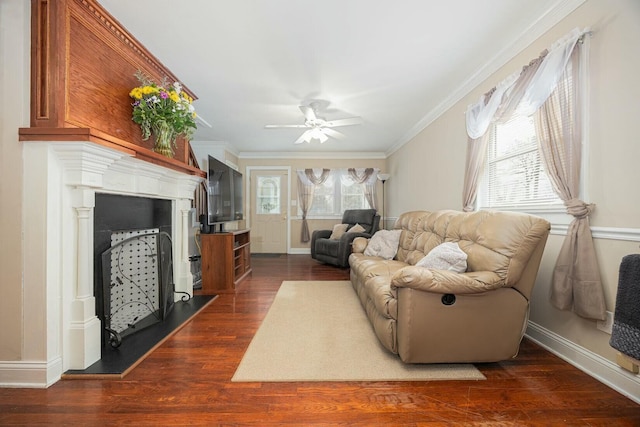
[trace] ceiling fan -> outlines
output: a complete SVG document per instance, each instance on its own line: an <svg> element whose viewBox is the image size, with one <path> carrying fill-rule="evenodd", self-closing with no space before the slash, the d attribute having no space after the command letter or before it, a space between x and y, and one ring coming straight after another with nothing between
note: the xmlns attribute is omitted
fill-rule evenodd
<svg viewBox="0 0 640 427"><path fill-rule="evenodd" d="M299 106L305 118L304 124L288 125L265 125L266 129L283 128L304 128L308 129L293 143L298 144L305 142L310 143L312 139L316 139L323 143L327 141L329 137L340 139L344 139L345 135L331 128L336 127L362 124L362 117L353 117L342 119L327 121L325 118L318 116L318 109L321 103L328 104L328 102L316 100L310 102L309 105L303 105Z"/></svg>

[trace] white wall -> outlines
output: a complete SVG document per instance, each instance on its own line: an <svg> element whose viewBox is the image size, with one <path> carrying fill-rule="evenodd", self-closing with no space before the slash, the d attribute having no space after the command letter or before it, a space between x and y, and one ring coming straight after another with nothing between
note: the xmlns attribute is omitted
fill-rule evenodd
<svg viewBox="0 0 640 427"><path fill-rule="evenodd" d="M640 36L640 0L590 0L583 4L473 90L388 159L388 170L393 176L388 182L388 210L393 217L412 209L462 209L462 187L467 139L464 114L466 107L508 75L518 70L555 41L576 27L591 27L594 32L591 39L589 96L588 165L586 172L587 195L585 201L597 204L591 220L605 291L608 310L614 311L619 265L623 255L639 252L640 228L640 192L636 187L640 181L640 140L636 125L640 116L640 50L637 46ZM615 352L608 344L610 336L596 329L596 322L580 318L572 313L559 311L551 306L548 299L552 270L564 235L554 234L549 239L531 302L531 320L539 331L551 338L546 344L560 343L577 346L578 350L603 361L615 361ZM604 237L611 232L631 241ZM632 381L640 391L640 381L635 377Z"/></svg>
<svg viewBox="0 0 640 427"><path fill-rule="evenodd" d="M0 361L11 361L20 360L22 356L23 317L22 290L23 253L22 236L22 146L18 139L18 127L29 127L30 37L30 1L0 0L0 98L0 242L0 271L2 275L0 282Z"/></svg>

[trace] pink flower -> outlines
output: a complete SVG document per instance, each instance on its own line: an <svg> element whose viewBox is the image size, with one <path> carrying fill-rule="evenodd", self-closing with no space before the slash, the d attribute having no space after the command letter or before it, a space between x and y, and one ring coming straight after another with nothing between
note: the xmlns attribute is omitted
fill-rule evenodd
<svg viewBox="0 0 640 427"><path fill-rule="evenodd" d="M164 92L166 91L162 91L161 90L160 95L162 99L167 99L169 97L168 93Z"/></svg>

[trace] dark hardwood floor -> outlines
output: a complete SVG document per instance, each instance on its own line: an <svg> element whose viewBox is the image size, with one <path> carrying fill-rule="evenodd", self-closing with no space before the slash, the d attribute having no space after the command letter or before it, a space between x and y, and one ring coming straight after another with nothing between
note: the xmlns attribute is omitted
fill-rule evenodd
<svg viewBox="0 0 640 427"><path fill-rule="evenodd" d="M640 426L640 406L525 339L518 357L508 362L477 365L488 379L483 381L309 383L231 383L230 379L283 280L348 280L348 270L321 265L302 254L275 258L256 257L252 260L254 273L232 294L222 294L192 321L150 355L123 380L62 380L47 389L0 389L0 425L125 425L132 426L219 425L230 426L309 425L416 426L437 425Z"/></svg>

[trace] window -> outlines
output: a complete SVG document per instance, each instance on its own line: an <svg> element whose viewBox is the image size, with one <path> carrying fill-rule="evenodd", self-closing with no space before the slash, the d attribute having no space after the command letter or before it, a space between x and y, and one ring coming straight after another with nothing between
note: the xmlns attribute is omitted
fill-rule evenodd
<svg viewBox="0 0 640 427"><path fill-rule="evenodd" d="M347 170L332 170L330 175L324 183L315 187L314 196L309 215L316 216L341 216L345 209L368 209L370 206L365 197L364 188L365 184L359 184L354 182L349 176Z"/></svg>
<svg viewBox="0 0 640 427"><path fill-rule="evenodd" d="M534 211L540 208L563 209L563 203L553 190L542 163L539 154L533 117L517 116L505 123L492 125L490 137L488 143L487 161L485 169L485 174L479 196L479 209L494 209Z"/></svg>
<svg viewBox="0 0 640 427"><path fill-rule="evenodd" d="M532 72L530 81L522 80L527 87L515 86L514 81L506 80L495 88L517 87L517 93L509 95L499 94L502 108L490 112L496 105L482 104L483 100L473 106L467 124L474 134L488 125L484 171L479 183L476 204L477 209L491 209L518 210L543 216L555 224L568 224L572 218L566 211L564 204L553 190L541 158L538 137L534 120L543 102L546 110L543 124L545 135L543 144L549 151L550 162L556 164L561 174L574 175L578 169L576 161L581 163L579 188L575 188L575 183L569 183L577 197L584 200L589 196L585 193L584 178L589 173L584 169L587 165L588 107L588 58L582 45L584 40L575 29L549 54L553 58L545 67L547 56L542 56L531 63L541 65L546 72L538 73L538 68L529 68ZM488 122L501 117L494 115L497 110L502 114L512 114L512 117L502 117L506 122ZM509 105L518 100L521 105ZM556 146L550 147L551 141L555 141ZM560 137L565 139L563 143L558 142ZM472 190L464 195L474 195ZM507 96L507 103L502 97ZM550 95L548 89L554 90ZM583 158L577 159L579 153Z"/></svg>
<svg viewBox="0 0 640 427"><path fill-rule="evenodd" d="M556 223L566 223L570 217L565 215L566 209L561 199L554 192L539 154L533 116L516 115L505 123L495 123L491 125L487 151L487 161L483 178L478 195L478 209L518 210L541 215ZM561 90L565 99L573 99L576 90L571 61L566 65L566 71L559 80L556 90ZM579 108L584 116L586 112L586 101L583 96L579 105L573 104L573 108ZM582 120L582 135L587 135L587 120ZM581 87L581 93L587 93L586 87ZM581 67L581 72L587 69L584 63ZM581 191L582 197L586 197L583 187ZM588 79L582 77L583 86ZM587 176L583 169L582 177ZM582 163L586 164L583 158Z"/></svg>

